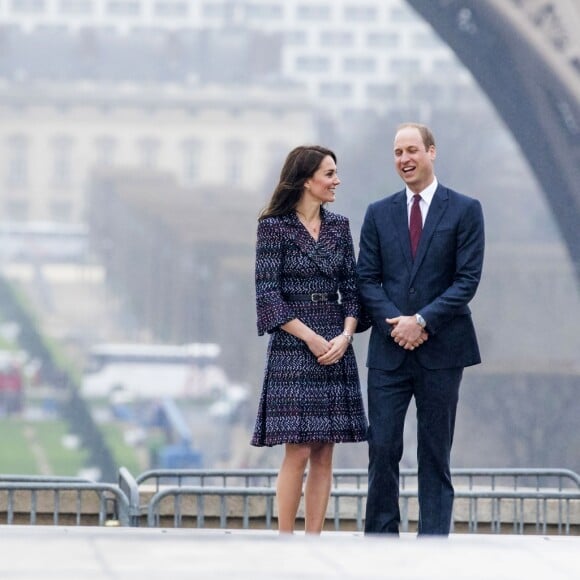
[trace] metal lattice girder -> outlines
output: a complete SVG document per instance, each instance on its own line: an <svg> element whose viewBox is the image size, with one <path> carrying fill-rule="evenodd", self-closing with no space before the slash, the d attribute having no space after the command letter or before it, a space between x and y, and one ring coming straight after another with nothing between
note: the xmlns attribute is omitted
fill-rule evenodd
<svg viewBox="0 0 580 580"><path fill-rule="evenodd" d="M425 18L471 72L511 131L537 178L552 209L571 257L578 280L580 280L580 115L580 41L577 33L580 16L580 5L574 0L542 1L530 0L406 0L414 9Z"/></svg>

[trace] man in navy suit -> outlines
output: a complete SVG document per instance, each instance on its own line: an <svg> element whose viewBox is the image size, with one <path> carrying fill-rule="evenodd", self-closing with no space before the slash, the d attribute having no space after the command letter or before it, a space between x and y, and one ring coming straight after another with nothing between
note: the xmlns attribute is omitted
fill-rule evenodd
<svg viewBox="0 0 580 580"><path fill-rule="evenodd" d="M449 535L454 495L450 472L450 459L459 389L464 367L480 363L480 354L468 304L474 296L480 280L484 251L484 222L480 202L439 184L434 173L436 150L433 136L428 127L413 122L398 127L394 142L394 160L396 169L406 186L404 190L371 204L367 210L361 232L357 270L362 301L373 323L368 351L369 479L365 527L366 534L399 534L399 464L403 454L404 420L410 401L414 395L417 409L417 442L419 513L418 534L423 535Z"/></svg>

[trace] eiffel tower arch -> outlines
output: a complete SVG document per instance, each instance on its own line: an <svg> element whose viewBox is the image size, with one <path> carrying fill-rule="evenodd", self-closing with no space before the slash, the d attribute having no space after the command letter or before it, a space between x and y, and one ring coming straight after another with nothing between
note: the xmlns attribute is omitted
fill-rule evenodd
<svg viewBox="0 0 580 580"><path fill-rule="evenodd" d="M427 20L469 70L491 101L519 144L539 182L557 221L572 259L576 275L580 282L580 34L580 3L576 0L407 0L408 4Z"/></svg>

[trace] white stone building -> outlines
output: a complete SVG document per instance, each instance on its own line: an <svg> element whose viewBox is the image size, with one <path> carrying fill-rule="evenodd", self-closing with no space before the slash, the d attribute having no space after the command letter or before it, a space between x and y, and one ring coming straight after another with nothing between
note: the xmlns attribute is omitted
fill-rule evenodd
<svg viewBox="0 0 580 580"><path fill-rule="evenodd" d="M453 53L403 0L207 0L201 1L179 0L0 0L0 22L32 31L40 27L81 31L88 28L104 28L124 34L138 31L171 30L176 31L213 29L227 34L240 29L282 34L282 60L281 75L304 84L310 97L317 100L325 111L341 115L370 108L382 112L413 95L414 99L427 97L432 104L457 102L475 92L473 79L459 64Z"/></svg>
<svg viewBox="0 0 580 580"><path fill-rule="evenodd" d="M388 113L408 104L410 96L424 108L426 121L431 106L472 102L473 80L457 63L455 56L402 0L208 0L197 2L187 0L0 0L0 221L50 220L76 223L86 221L86 191L92 169L106 164L116 167L152 168L173 173L180 185L209 186L235 184L259 197L265 195L264 182L292 146L316 139L318 122L327 121L350 136L362 115Z"/></svg>
<svg viewBox="0 0 580 580"><path fill-rule="evenodd" d="M43 220L62 222L85 222L85 195L92 170L103 166L155 170L173 174L182 186L234 188L256 198L263 194L264 169L274 164L279 165L290 148L313 138L312 110L301 94L238 87L235 93L224 87L172 87L146 88L137 85L131 86L26 84L22 86L0 82L0 220L11 221Z"/></svg>

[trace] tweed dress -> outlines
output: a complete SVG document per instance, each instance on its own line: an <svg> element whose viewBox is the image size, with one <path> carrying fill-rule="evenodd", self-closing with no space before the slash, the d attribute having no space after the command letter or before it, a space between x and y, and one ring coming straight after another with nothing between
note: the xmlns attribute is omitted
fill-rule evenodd
<svg viewBox="0 0 580 580"><path fill-rule="evenodd" d="M366 440L367 423L363 405L357 366L353 349L351 344L338 364L320 365L305 342L279 328L296 317L329 341L342 333L346 316L359 317L360 309L356 280L354 250L347 218L322 209L319 239L315 241L294 213L279 217L269 217L259 222L256 249L256 294L258 335L270 334L263 385L251 444L255 446L271 446L288 443L333 442L354 442ZM290 301L284 297L291 294L330 293L340 293L340 302L312 302Z"/></svg>

